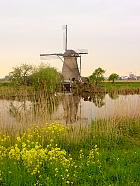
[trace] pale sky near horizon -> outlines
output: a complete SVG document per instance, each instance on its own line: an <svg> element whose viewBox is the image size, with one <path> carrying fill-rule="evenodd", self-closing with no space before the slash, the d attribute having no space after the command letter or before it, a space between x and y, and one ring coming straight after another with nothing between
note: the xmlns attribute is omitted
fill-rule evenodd
<svg viewBox="0 0 140 186"><path fill-rule="evenodd" d="M62 67L62 61L53 59L44 61L40 60L40 53L60 52L63 51L63 34L62 25L68 24L68 49L88 49L89 54L83 57L82 64L82 76L88 76L98 67L103 67L106 71L106 75L115 72L121 75L127 75L131 72L137 75L140 75L140 0L50 0L0 0L0 78L6 75L13 69L11 68L24 63L35 65L39 65L41 63L47 63L61 71Z"/></svg>

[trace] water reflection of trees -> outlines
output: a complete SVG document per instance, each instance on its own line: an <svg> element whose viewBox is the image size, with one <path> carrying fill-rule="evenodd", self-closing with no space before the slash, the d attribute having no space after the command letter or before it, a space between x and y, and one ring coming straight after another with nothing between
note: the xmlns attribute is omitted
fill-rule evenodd
<svg viewBox="0 0 140 186"><path fill-rule="evenodd" d="M104 98L105 100L105 94L99 93L101 94L95 94L95 95L91 97L92 102L96 105L95 106L100 108L101 107L105 105Z"/></svg>
<svg viewBox="0 0 140 186"><path fill-rule="evenodd" d="M51 120L51 115L56 111L57 111L59 105L60 105L61 102L63 107L64 113L64 119L66 123L73 123L77 121L78 119L77 112L78 114L78 109L81 97L77 95L78 96L75 96L72 94L54 95L56 94L51 95L47 95L47 96L40 93L41 94L36 94L33 96L29 98L30 97L25 97L24 99L16 100L11 101L9 108L10 115L15 118L18 122L26 123L30 123L42 121L46 121Z"/></svg>
<svg viewBox="0 0 140 186"><path fill-rule="evenodd" d="M92 93L83 93L82 95L82 99L83 97L84 101L90 101L94 103L96 107L99 107L100 108L105 105L105 99L106 93L102 93L98 92L97 94L97 92L95 93L90 94ZM116 92L109 92L108 95L111 99L118 99L119 98L119 94Z"/></svg>
<svg viewBox="0 0 140 186"><path fill-rule="evenodd" d="M111 99L115 99L114 100L119 98L119 94L116 92L109 92L108 94Z"/></svg>
<svg viewBox="0 0 140 186"><path fill-rule="evenodd" d="M105 104L105 98L106 94L104 93L89 93L83 92L82 96L70 94L64 94L59 95L51 94L47 95L42 92L38 92L38 94L35 94L29 97L25 96L25 97L16 98L16 101L14 100L9 101L11 102L9 106L9 112L12 117L16 119L17 122L24 123L37 123L51 121L55 115L54 113L56 112L61 102L63 107L64 113L64 119L66 123L73 123L77 121L81 116L78 117L78 107L80 112L80 104L81 96L84 101L89 101L94 103L96 107L100 108L104 106ZM116 99L118 98L118 94L110 93L108 94L111 99Z"/></svg>
<svg viewBox="0 0 140 186"><path fill-rule="evenodd" d="M59 96L58 96L54 94L47 95L43 94L35 94L34 96L30 97L25 97L21 99L21 98L15 101L16 100L11 101L9 107L9 111L10 115L16 119L16 120L24 123L25 122L31 122L48 121L48 120L51 116L55 110L57 110L60 101Z"/></svg>
<svg viewBox="0 0 140 186"><path fill-rule="evenodd" d="M100 107L99 108L105 105L104 98L105 100L105 95L107 94L103 93L92 93L94 94L84 93L86 94L82 94L82 99L83 97L84 101L90 101L94 103L96 107Z"/></svg>

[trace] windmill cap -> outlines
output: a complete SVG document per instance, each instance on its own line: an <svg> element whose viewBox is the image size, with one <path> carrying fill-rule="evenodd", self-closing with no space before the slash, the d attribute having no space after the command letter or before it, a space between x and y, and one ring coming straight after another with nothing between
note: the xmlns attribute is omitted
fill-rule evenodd
<svg viewBox="0 0 140 186"><path fill-rule="evenodd" d="M71 56L75 57L78 57L79 56L78 53L77 53L73 50L68 50L64 53L64 57L70 57L68 56L73 57Z"/></svg>

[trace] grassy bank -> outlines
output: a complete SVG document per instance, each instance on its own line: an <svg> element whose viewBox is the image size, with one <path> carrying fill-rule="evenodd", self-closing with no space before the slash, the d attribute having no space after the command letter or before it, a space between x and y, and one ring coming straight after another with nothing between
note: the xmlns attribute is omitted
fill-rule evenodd
<svg viewBox="0 0 140 186"><path fill-rule="evenodd" d="M127 90L128 91L132 90L132 91L140 89L140 81L118 81L114 83L110 82L103 82L101 86L107 91L105 92L116 91L123 91Z"/></svg>
<svg viewBox="0 0 140 186"><path fill-rule="evenodd" d="M11 185L15 186L22 185L42 185L46 186L73 185L89 186L98 185L116 185L121 186L136 185L140 185L140 118L131 119L115 118L114 119L94 121L89 128L72 127L57 124L45 125L38 127L33 127L32 129L28 129L25 133L15 136L1 135L0 146L0 185Z"/></svg>
<svg viewBox="0 0 140 186"><path fill-rule="evenodd" d="M123 95L130 94L140 94L140 81L118 81L113 83L108 81L103 81L105 82L100 82L99 84L95 85L96 84L86 83L74 84L72 88L73 92L75 93L82 94L83 92L92 93L90 94L97 93L115 93L113 92L120 94L125 94Z"/></svg>

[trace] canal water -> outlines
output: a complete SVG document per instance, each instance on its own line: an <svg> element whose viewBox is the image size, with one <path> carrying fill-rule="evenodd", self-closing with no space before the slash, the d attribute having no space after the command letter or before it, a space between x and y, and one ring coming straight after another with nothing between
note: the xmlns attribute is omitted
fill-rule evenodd
<svg viewBox="0 0 140 186"><path fill-rule="evenodd" d="M102 119L107 119L117 117L127 117L131 118L140 116L140 95L120 95L98 94L78 96L72 94L66 93L64 94L59 94L54 96L50 98L41 98L37 100L26 99L22 100L17 99L11 100L10 99L6 100L4 99L0 100L0 129L8 131L15 130L19 131L27 128L35 124L40 124L54 122L61 123L69 125L79 125L86 126L90 124L93 120Z"/></svg>

